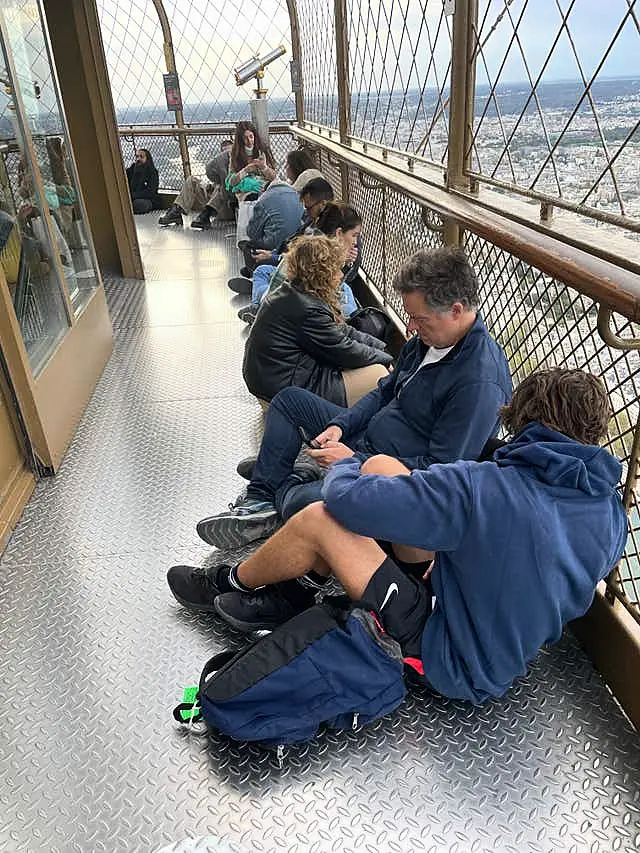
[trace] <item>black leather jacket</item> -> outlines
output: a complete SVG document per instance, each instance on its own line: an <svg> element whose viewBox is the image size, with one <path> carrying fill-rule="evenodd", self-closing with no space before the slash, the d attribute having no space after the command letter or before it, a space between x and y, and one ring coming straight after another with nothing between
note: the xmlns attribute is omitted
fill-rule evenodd
<svg viewBox="0 0 640 853"><path fill-rule="evenodd" d="M341 406L346 406L346 393L341 371L375 364L389 365L393 359L385 350L382 342L343 323L336 323L329 305L317 297L297 290L291 284L285 284L264 297L246 343L243 365L243 376L250 392L261 399L270 400L283 388L293 386L305 388L322 397Z"/></svg>

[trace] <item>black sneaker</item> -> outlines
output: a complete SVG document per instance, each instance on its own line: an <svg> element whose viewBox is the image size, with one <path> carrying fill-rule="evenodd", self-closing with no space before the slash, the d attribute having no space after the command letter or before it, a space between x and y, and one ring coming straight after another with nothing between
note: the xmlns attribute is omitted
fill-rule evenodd
<svg viewBox="0 0 640 853"><path fill-rule="evenodd" d="M164 226L166 226L174 224L182 226L183 225L182 210L179 206L174 204L166 212L166 213L159 217L158 224Z"/></svg>
<svg viewBox="0 0 640 853"><path fill-rule="evenodd" d="M282 594L280 585L276 584L257 590L252 594L246 594L235 591L219 595L215 600L214 607L219 616L226 622L240 631L247 632L263 630L272 630L306 609L314 602L312 598L308 604L301 601L295 604Z"/></svg>
<svg viewBox="0 0 640 853"><path fill-rule="evenodd" d="M191 229L192 228L204 230L210 230L212 226L210 219L210 213L205 209L194 218L190 224Z"/></svg>
<svg viewBox="0 0 640 853"><path fill-rule="evenodd" d="M250 304L240 309L237 314L238 318L249 325L252 325L255 319L258 312L259 306L251 302Z"/></svg>
<svg viewBox="0 0 640 853"><path fill-rule="evenodd" d="M167 581L171 591L178 602L191 609L206 612L213 612L215 598L221 594L229 592L232 588L228 582L229 566L222 564L208 568L185 566L172 566L167 573Z"/></svg>
<svg viewBox="0 0 640 853"><path fill-rule="evenodd" d="M247 457L241 460L237 465L236 470L239 476L240 476L246 480L250 481L252 477L254 467L258 457L253 456L251 457Z"/></svg>
<svg viewBox="0 0 640 853"><path fill-rule="evenodd" d="M223 550L229 550L272 535L281 524L274 504L270 502L239 496L235 503L229 505L228 511L201 520L196 527L198 535L208 544Z"/></svg>
<svg viewBox="0 0 640 853"><path fill-rule="evenodd" d="M247 266L243 266L240 270L240 275L247 278L252 278L252 272Z"/></svg>
<svg viewBox="0 0 640 853"><path fill-rule="evenodd" d="M235 293L243 295L250 295L252 291L252 279L245 277L235 277L228 280L228 287Z"/></svg>

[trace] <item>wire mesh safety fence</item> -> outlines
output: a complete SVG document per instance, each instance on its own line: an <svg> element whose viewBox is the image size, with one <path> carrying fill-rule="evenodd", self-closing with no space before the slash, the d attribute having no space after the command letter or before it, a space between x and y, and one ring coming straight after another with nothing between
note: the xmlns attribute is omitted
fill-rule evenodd
<svg viewBox="0 0 640 853"><path fill-rule="evenodd" d="M265 83L270 99L270 116L272 120L286 120L295 118L295 104L292 96L289 63L291 56L290 18L285 0L229 0L215 4L202 0L163 0L169 21L186 123L228 122L249 118L247 102L251 95L252 84L237 88L232 69L256 55L261 56L282 43L288 54L270 64L265 72ZM162 74L166 70L161 27L152 0L97 0L106 58L119 124L170 124L174 118L167 110Z"/></svg>
<svg viewBox="0 0 640 853"><path fill-rule="evenodd" d="M348 174L350 201L363 218L363 256L362 267L368 279L382 295L385 304L391 306L400 317L405 317L400 297L391 286L395 273L406 258L420 249L435 248L442 245L442 224L436 215L427 217L422 206L418 202L371 176L363 174L350 167Z"/></svg>
<svg viewBox="0 0 640 853"><path fill-rule="evenodd" d="M515 385L535 369L556 366L580 368L600 376L606 383L613 411L606 447L624 464L623 483L629 475L629 466L632 465L631 480L635 478L635 464L632 460L633 441L639 417L640 357L637 352L612 349L603 342L597 331L597 305L590 299L476 235L467 232L464 246L481 282L481 304L486 325L507 353ZM636 606L636 616L640 621L640 550L640 518L637 499L632 494L630 504L630 532L625 553L614 581L619 583L628 600ZM638 337L640 329L625 318L614 314L612 320L612 331L624 338Z"/></svg>
<svg viewBox="0 0 640 853"><path fill-rule="evenodd" d="M471 173L481 181L493 181L499 185L551 197L596 219L603 214L615 215L618 225L640 228L640 189L637 178L637 164L640 148L640 8L635 0L612 0L606 3L593 3L582 0L481 0L474 48L477 80L471 151Z"/></svg>
<svg viewBox="0 0 640 853"><path fill-rule="evenodd" d="M334 4L333 0L296 0L300 31L302 76L304 87L305 119L324 126L338 127L338 96Z"/></svg>
<svg viewBox="0 0 640 853"><path fill-rule="evenodd" d="M348 0L349 53L352 135L425 157L438 164L445 162L448 144L449 92L451 61L451 17L445 14L445 5L439 0L374 0L368 3Z"/></svg>

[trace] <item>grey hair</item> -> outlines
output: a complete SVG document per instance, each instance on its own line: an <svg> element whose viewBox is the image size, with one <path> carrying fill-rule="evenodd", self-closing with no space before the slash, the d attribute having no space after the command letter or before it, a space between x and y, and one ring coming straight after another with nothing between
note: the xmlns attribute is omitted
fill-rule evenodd
<svg viewBox="0 0 640 853"><path fill-rule="evenodd" d="M404 262L393 279L393 287L400 294L420 292L429 310L444 312L456 302L460 302L466 310L474 310L479 306L478 281L465 253L462 249L454 247L445 247L431 251L423 250L417 252Z"/></svg>

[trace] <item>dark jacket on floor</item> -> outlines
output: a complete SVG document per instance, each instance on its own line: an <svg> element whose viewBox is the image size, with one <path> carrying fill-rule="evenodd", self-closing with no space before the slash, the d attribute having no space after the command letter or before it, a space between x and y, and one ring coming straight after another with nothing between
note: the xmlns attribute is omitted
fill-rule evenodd
<svg viewBox="0 0 640 853"><path fill-rule="evenodd" d="M377 388L330 422L342 427L344 443L366 456L382 453L398 458L409 468L426 468L433 463L478 458L487 439L496 434L499 426L498 409L511 399L512 385L509 368L504 352L489 334L479 313L472 328L443 360L424 367L408 382L421 363L428 349L418 337L411 338L402 348L395 371L379 383Z"/></svg>
<svg viewBox="0 0 640 853"><path fill-rule="evenodd" d="M264 298L246 343L243 367L243 376L250 392L261 399L270 400L283 388L293 386L305 388L322 397L341 406L346 406L346 394L341 371L376 364L390 365L392 356L385 352L383 344L371 336L359 332L344 323L336 323L329 305L313 295L298 291L287 282Z"/></svg>
<svg viewBox="0 0 640 853"><path fill-rule="evenodd" d="M509 443L494 452L494 461L481 463L465 461L432 467L403 477L360 476L359 461L354 457L335 464L326 477L322 493L329 511L343 526L355 533L437 552L431 579L436 604L423 633L422 658L426 679L445 696L478 702L502 695L520 675L542 646L559 640L563 625L585 613L592 601L597 584L619 560L627 539L627 521L616 486L623 471L619 462L601 447L581 444L534 421Z"/></svg>

